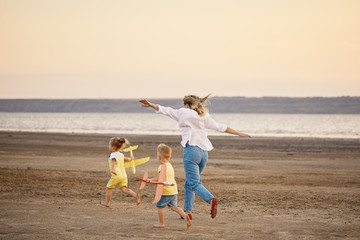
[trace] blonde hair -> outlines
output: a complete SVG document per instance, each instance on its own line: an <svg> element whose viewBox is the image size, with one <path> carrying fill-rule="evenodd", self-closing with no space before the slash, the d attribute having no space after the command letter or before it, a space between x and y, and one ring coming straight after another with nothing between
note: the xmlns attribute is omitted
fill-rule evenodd
<svg viewBox="0 0 360 240"><path fill-rule="evenodd" d="M114 137L110 139L109 144L112 146L117 147L115 148L120 149L126 145L129 145L130 143L126 138Z"/></svg>
<svg viewBox="0 0 360 240"><path fill-rule="evenodd" d="M157 150L158 153L161 158L165 159L169 159L171 158L172 150L170 147L164 144L159 144Z"/></svg>
<svg viewBox="0 0 360 240"><path fill-rule="evenodd" d="M196 111L200 116L204 116L208 111L204 106L208 105L207 104L207 101L209 98L211 94L208 94L206 97L202 98L199 97L195 95L188 95L183 98L183 102L185 106L187 103L190 108L191 109Z"/></svg>

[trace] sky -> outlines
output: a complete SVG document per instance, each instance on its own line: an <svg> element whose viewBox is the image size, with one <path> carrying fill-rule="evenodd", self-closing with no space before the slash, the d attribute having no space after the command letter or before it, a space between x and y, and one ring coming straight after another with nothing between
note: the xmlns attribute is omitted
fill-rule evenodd
<svg viewBox="0 0 360 240"><path fill-rule="evenodd" d="M181 98L185 95L192 94L203 96L211 92L213 96L232 96L261 97L265 96L304 97L321 96L326 97L349 96L360 96L360 1L354 0L147 0L0 0L0 99L27 98L77 99L122 98Z"/></svg>

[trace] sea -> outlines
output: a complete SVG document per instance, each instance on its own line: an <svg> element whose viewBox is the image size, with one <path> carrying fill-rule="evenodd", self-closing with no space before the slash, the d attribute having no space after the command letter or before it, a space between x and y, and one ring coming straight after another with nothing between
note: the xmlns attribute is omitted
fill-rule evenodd
<svg viewBox="0 0 360 240"><path fill-rule="evenodd" d="M116 135L127 134L150 135L181 135L177 123L173 120L166 116L154 113L18 113L2 112L0 115L0 131L46 132L63 133L81 133L112 134ZM327 138L360 139L360 114L354 114L257 114L236 114L230 113L224 114L214 113L210 115L219 123L223 123L236 130L249 134L254 137L274 137ZM208 134L216 136L226 135L227 134L209 130Z"/></svg>

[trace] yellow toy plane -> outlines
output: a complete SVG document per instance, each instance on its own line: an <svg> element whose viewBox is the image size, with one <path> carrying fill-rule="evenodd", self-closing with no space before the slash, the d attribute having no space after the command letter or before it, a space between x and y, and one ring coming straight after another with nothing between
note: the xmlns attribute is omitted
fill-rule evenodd
<svg viewBox="0 0 360 240"><path fill-rule="evenodd" d="M154 204L158 202L161 198L163 190L164 185L168 186L172 186L175 184L170 182L165 182L166 170L167 169L165 164L162 164L158 179L156 181L148 179L148 172L146 171L143 178L137 178L142 182L139 189L140 190L144 189L145 186L147 182L153 184L157 184L156 192L155 193L155 197L153 201Z"/></svg>
<svg viewBox="0 0 360 240"><path fill-rule="evenodd" d="M135 166L137 166L145 163L149 161L150 157L145 157L147 158L136 159L129 161L131 162L126 162L124 165L125 168L130 168L131 166L133 174L135 175L136 171ZM138 147L138 145L134 146L131 146L127 148L123 149L123 152L130 152L131 157L135 157L133 155L133 150L136 150Z"/></svg>

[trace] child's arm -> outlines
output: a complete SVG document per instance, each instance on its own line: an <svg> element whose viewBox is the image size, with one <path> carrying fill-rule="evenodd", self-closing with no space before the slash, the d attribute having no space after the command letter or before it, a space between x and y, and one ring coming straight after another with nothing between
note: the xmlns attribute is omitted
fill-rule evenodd
<svg viewBox="0 0 360 240"><path fill-rule="evenodd" d="M112 160L112 169L111 173L115 174L116 175L117 175L115 171L116 161L116 160L114 157Z"/></svg>
<svg viewBox="0 0 360 240"><path fill-rule="evenodd" d="M158 181L158 178L150 178L152 179L147 179L146 182L150 183L154 181Z"/></svg>
<svg viewBox="0 0 360 240"><path fill-rule="evenodd" d="M160 172L158 172L158 177L150 179L147 179L147 182L150 183L153 181L157 182L159 180L159 176Z"/></svg>
<svg viewBox="0 0 360 240"><path fill-rule="evenodd" d="M130 161L134 160L134 157L124 157L124 161Z"/></svg>

